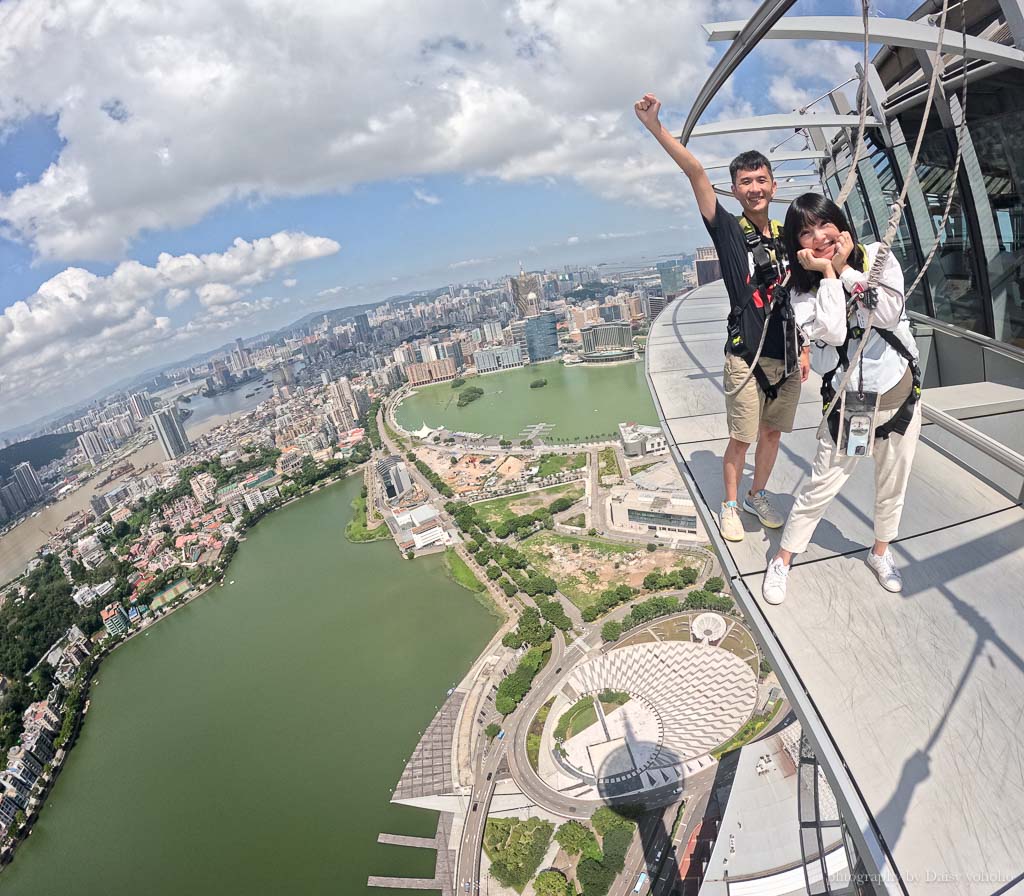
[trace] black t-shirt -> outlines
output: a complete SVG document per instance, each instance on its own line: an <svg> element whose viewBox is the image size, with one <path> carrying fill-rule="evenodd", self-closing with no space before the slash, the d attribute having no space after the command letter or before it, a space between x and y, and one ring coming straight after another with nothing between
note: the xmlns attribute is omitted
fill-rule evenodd
<svg viewBox="0 0 1024 896"><path fill-rule="evenodd" d="M751 259L744 235L737 218L725 210L718 201L713 220L704 222L716 248L725 286L730 299L730 322L737 325L746 351L754 353L760 341L765 319L765 304L759 293L755 295L756 285L751 283ZM785 337L783 320L776 314L771 316L761 356L781 360L785 360ZM735 352L731 340L727 339L726 352Z"/></svg>

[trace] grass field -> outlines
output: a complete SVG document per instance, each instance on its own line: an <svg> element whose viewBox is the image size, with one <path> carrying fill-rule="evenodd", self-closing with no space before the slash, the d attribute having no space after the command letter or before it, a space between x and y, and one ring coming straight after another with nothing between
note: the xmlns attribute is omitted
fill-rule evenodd
<svg viewBox="0 0 1024 896"><path fill-rule="evenodd" d="M551 698L536 714L529 727L527 737L527 756L532 768L537 772L539 761L539 754L541 743L541 735L555 698Z"/></svg>
<svg viewBox="0 0 1024 896"><path fill-rule="evenodd" d="M565 520L565 525L581 529L585 528L585 515L583 512Z"/></svg>
<svg viewBox="0 0 1024 896"><path fill-rule="evenodd" d="M606 715L611 713L615 709L627 703L630 699L630 695L625 692L607 690L598 694L598 699Z"/></svg>
<svg viewBox="0 0 1024 896"><path fill-rule="evenodd" d="M455 582L464 588L475 593L480 593L485 590L485 586L479 580L473 571L465 562L455 549L447 548L445 552L445 560L447 569L450 576Z"/></svg>
<svg viewBox="0 0 1024 896"><path fill-rule="evenodd" d="M530 513L553 502L556 498L567 497L577 501L584 493L584 487L573 483L568 483L531 492L527 492L486 501L473 505L478 514L493 525L523 514Z"/></svg>
<svg viewBox="0 0 1024 896"><path fill-rule="evenodd" d="M405 449L407 446L407 442L389 425L385 418L384 423L384 427L386 435L401 448Z"/></svg>
<svg viewBox="0 0 1024 896"><path fill-rule="evenodd" d="M560 742L564 742L594 724L598 721L597 711L592 696L586 696L577 702L560 717L554 733L555 739Z"/></svg>
<svg viewBox="0 0 1024 896"><path fill-rule="evenodd" d="M348 540L356 543L367 542L390 538L391 534L387 525L383 522L374 528L368 528L366 500L358 495L352 502L353 516L345 529L345 535Z"/></svg>
<svg viewBox="0 0 1024 896"><path fill-rule="evenodd" d="M580 470L586 467L587 456L583 453L569 455L553 454L545 454L540 459L538 473L538 477L544 477L560 473L566 470Z"/></svg>

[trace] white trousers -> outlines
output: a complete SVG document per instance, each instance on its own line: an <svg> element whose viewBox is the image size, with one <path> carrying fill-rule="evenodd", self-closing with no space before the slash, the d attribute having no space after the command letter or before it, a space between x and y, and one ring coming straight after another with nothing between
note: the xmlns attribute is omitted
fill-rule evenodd
<svg viewBox="0 0 1024 896"><path fill-rule="evenodd" d="M905 494L922 425L921 403L919 399L913 418L904 435L891 434L888 439L875 439L871 458L875 465L874 533L877 541L890 542L896 538L905 499ZM816 527L830 504L850 477L861 458L842 455L833 460L834 444L829 435L819 441L809 480L798 494L786 524L781 541L782 548L795 554L805 552ZM892 417L897 411L883 411L878 414L876 425L880 425Z"/></svg>

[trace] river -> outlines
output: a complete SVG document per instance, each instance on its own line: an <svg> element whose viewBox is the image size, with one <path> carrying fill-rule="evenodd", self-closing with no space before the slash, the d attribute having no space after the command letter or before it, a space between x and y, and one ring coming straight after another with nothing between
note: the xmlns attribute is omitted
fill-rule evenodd
<svg viewBox="0 0 1024 896"><path fill-rule="evenodd" d="M466 383L484 390L483 397L461 408L457 407L458 391L446 383L423 387L402 402L396 412L397 421L408 430L417 431L424 423L434 428L443 426L453 431L474 432L517 439L525 428L536 423L555 424L550 437L556 440L582 439L608 433L617 434L617 423L629 421L657 426L657 417L646 382L642 363L567 366L552 362L472 378ZM531 390L530 383L545 378L548 385Z"/></svg>
<svg viewBox="0 0 1024 896"><path fill-rule="evenodd" d="M0 538L0 585L7 582L21 573L48 538L48 533L58 529L66 517L89 506L90 498L99 491L110 491L120 479L99 487L103 476L99 476L60 501L49 506ZM265 389L249 399L244 396L258 384L253 382L249 387L209 399L199 396L193 397L190 404L181 404L194 412L184 423L187 434L192 438L196 438L238 414L251 410L271 393ZM128 455L126 459L138 469L166 460L158 442L155 440Z"/></svg>
<svg viewBox="0 0 1024 896"><path fill-rule="evenodd" d="M101 666L81 735L29 839L0 877L1 896L145 894L149 896L364 893L368 874L433 876L434 852L377 845L379 831L432 836L435 816L387 802L408 757L449 687L460 679L499 624L470 594L447 579L440 556L401 561L392 542L351 545L342 532L362 479L354 477L274 513L253 528L229 569L227 581L116 651Z"/></svg>

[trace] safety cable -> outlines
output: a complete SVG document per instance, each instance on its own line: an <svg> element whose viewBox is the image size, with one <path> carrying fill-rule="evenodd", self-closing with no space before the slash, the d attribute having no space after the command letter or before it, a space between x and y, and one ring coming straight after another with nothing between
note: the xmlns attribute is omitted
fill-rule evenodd
<svg viewBox="0 0 1024 896"><path fill-rule="evenodd" d="M891 248L898 230L909 187L915 176L917 162L926 130L936 87L943 68L942 50L949 0L943 0L934 63L923 111L921 123L902 189L897 199L891 207L891 212L887 227L870 270L864 295L868 295L875 287L891 252ZM823 439L828 426L828 419L846 389L854 368L862 356L873 326L875 315L875 308L869 308L867 320L856 352L847 365L844 375L824 413L816 432L817 439Z"/></svg>
<svg viewBox="0 0 1024 896"><path fill-rule="evenodd" d="M870 41L869 24L870 0L862 0L862 19L864 31L862 74L860 89L859 116L857 134L857 138L853 148L850 170L836 200L836 205L843 206L855 186L857 173L857 166L865 147L865 133L868 103L867 74L869 63L869 47Z"/></svg>

